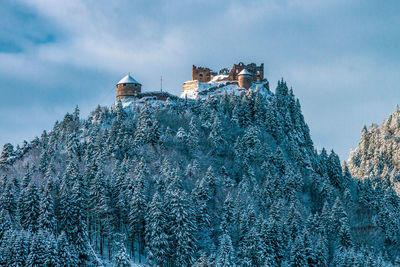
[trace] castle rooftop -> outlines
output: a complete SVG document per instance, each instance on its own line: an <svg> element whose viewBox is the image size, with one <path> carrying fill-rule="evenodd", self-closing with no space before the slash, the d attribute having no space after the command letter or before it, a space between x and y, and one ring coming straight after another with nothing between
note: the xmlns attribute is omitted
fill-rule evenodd
<svg viewBox="0 0 400 267"><path fill-rule="evenodd" d="M247 69L243 69L238 75L247 75L251 76L254 75L247 70Z"/></svg>
<svg viewBox="0 0 400 267"><path fill-rule="evenodd" d="M120 84L135 84L142 85L134 79L129 73L128 75L124 76L117 84L117 85Z"/></svg>

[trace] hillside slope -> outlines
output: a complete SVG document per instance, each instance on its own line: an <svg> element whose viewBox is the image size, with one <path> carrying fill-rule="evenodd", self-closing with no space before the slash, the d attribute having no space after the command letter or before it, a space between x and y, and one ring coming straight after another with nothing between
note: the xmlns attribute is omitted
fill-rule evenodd
<svg viewBox="0 0 400 267"><path fill-rule="evenodd" d="M397 192L400 192L400 112L397 105L395 111L385 120L379 125L373 124L368 128L364 126L361 133L361 139L356 149L351 152L348 162L349 169L353 175L361 178L370 177L379 177L384 180L384 182L394 186Z"/></svg>
<svg viewBox="0 0 400 267"><path fill-rule="evenodd" d="M53 130L15 149L11 144L5 144L0 158L0 265L97 266L128 266L133 262L159 266L383 266L399 265L399 242L399 199L390 186L374 180L373 184L353 179L345 165L343 170L338 157L333 151L317 153L313 146L308 127L304 120L299 103L283 81L279 81L275 93L265 95L252 89L244 95L224 94L217 97L210 93L206 99L197 101L181 99L151 106L149 102L124 109L121 103L111 108L99 107L86 119L79 119L79 108L55 124Z"/></svg>

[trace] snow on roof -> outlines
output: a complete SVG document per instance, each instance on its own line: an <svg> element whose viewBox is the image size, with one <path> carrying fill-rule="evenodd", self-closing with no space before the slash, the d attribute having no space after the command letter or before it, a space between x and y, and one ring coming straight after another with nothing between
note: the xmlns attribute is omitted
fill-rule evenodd
<svg viewBox="0 0 400 267"><path fill-rule="evenodd" d="M129 73L128 75L124 76L117 84L137 84L141 85L140 83L135 80L132 76L131 77Z"/></svg>
<svg viewBox="0 0 400 267"><path fill-rule="evenodd" d="M237 75L252 75L250 72L245 69L244 69Z"/></svg>

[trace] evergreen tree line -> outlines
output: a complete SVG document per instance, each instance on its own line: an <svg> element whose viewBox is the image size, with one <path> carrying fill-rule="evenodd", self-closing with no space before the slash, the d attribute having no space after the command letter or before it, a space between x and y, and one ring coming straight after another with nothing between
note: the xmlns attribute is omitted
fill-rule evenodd
<svg viewBox="0 0 400 267"><path fill-rule="evenodd" d="M72 114L66 114L62 122L56 122L52 130L16 148L6 143L0 157L0 266L129 266L133 262L157 266L393 266L399 265L399 199L391 184L376 178L360 180L353 178L346 164L342 165L336 153L315 150L297 98L283 80L278 82L275 94L257 89L242 95L228 94L199 101L186 100L168 101L161 105L150 102L129 110L123 108L120 101L113 108L99 107L85 120L80 119L78 107Z"/></svg>

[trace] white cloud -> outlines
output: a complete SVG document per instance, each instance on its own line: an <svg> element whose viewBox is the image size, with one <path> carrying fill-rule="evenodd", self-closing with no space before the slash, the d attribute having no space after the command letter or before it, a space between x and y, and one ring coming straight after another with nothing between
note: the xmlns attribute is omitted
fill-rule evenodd
<svg viewBox="0 0 400 267"><path fill-rule="evenodd" d="M399 23L398 19L388 10L383 11L373 6L369 9L358 1L331 0L325 1L276 0L262 1L139 1L72 0L66 1L37 0L19 0L39 18L44 28L55 36L54 42L32 43L24 37L13 36L14 40L22 43L23 53L0 54L0 81L7 85L0 86L0 93L7 97L10 81L16 81L15 90L25 91L25 80L32 83L25 99L23 106L34 98L34 105L61 106L63 111L71 110L76 103L84 104L83 110L90 110L98 103L112 103L114 82L127 72L133 72L136 78L143 83L145 91L159 88L159 76L163 75L165 88L176 94L180 91L181 83L190 78L191 64L204 65L216 68L228 66L237 61L265 62L267 76L273 88L282 75L293 86L303 105L303 109L317 144L338 148L342 158L354 143L359 134L358 124L365 118L361 112L367 104L379 109L384 104L390 107L398 95L394 87L399 81L397 75L399 68L397 61L399 54L394 47L389 55L386 50L398 41L394 30ZM20 115L30 113L29 107L22 107ZM385 94L379 93L376 88L385 88ZM21 124L27 123L22 119L13 118ZM19 105L15 101L2 105ZM39 121L40 113L32 113L39 116L32 121ZM53 121L57 116L50 116L47 120ZM380 117L388 111L382 110ZM382 39L381 28L385 34ZM351 136L351 140L344 137Z"/></svg>

